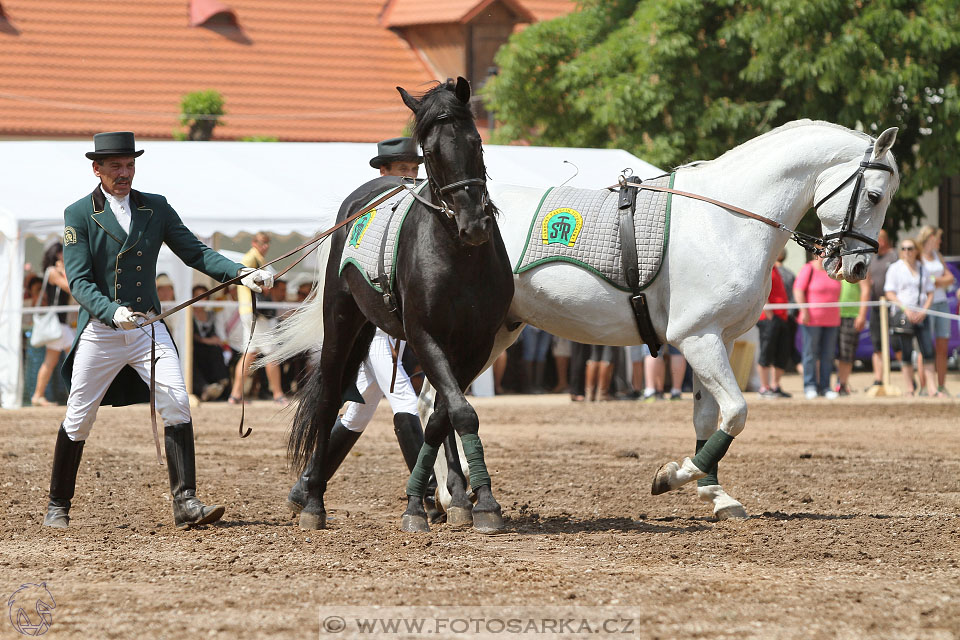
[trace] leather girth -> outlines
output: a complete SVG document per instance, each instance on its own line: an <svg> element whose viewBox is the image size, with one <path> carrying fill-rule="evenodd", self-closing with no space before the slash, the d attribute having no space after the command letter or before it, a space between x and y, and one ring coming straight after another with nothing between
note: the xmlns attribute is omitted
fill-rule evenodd
<svg viewBox="0 0 960 640"><path fill-rule="evenodd" d="M625 279L632 292L629 299L639 334L643 342L649 347L652 356L657 357L662 346L653 326L645 294L640 290L639 279L639 271L634 219L638 186L629 182L620 187L618 208L620 213L619 230L621 245L621 261Z"/></svg>

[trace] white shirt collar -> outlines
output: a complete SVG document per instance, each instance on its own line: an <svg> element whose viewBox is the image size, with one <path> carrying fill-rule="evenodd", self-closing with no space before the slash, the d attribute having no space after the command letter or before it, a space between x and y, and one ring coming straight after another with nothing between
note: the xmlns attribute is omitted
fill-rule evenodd
<svg viewBox="0 0 960 640"><path fill-rule="evenodd" d="M109 203L112 211L117 220L126 232L129 233L132 218L132 214L130 204L130 193L122 198L118 198L105 191L100 184L100 189Z"/></svg>

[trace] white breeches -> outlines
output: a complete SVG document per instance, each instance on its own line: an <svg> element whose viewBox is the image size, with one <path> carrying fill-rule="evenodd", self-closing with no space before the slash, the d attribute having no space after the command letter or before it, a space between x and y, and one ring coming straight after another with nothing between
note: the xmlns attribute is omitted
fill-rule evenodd
<svg viewBox="0 0 960 640"><path fill-rule="evenodd" d="M394 413L409 413L417 415L417 396L402 363L398 362L393 394L389 392L393 369L391 346L392 339L379 329L377 329L368 353L360 368L356 384L364 400L364 404L350 402L341 422L348 429L355 432L362 432L370 422L381 399L386 396Z"/></svg>
<svg viewBox="0 0 960 640"><path fill-rule="evenodd" d="M101 402L111 383L124 366L130 365L149 386L150 375L151 329L116 330L92 319L85 328L76 347L66 415L62 426L72 441L86 440L93 425ZM189 401L176 351L166 327L161 323L156 323L156 395L156 407L164 425L182 424L191 421Z"/></svg>

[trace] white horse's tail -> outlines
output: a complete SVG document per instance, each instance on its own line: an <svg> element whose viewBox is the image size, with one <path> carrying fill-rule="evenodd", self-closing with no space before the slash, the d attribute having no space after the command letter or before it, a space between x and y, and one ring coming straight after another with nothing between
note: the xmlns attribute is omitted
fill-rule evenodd
<svg viewBox="0 0 960 640"><path fill-rule="evenodd" d="M282 320L274 329L260 333L255 333L251 347L265 354L256 360L254 366L259 368L267 364L280 363L301 353L319 350L323 339L323 297L326 269L330 254L330 240L326 239L317 250L317 258L316 285L294 313Z"/></svg>

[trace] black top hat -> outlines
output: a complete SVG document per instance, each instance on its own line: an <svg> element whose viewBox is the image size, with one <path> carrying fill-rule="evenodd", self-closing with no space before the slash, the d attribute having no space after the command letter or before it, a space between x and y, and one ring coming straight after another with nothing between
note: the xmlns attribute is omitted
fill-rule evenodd
<svg viewBox="0 0 960 640"><path fill-rule="evenodd" d="M419 155L416 146L411 137L398 137L385 140L378 143L378 155L370 160L370 166L374 168L380 168L381 165L397 161L414 161L418 163L423 163L423 157Z"/></svg>
<svg viewBox="0 0 960 640"><path fill-rule="evenodd" d="M110 157L138 157L143 154L143 150L135 151L135 145L134 132L122 131L118 132L109 132L94 134L95 151L85 153L87 159L98 160Z"/></svg>

